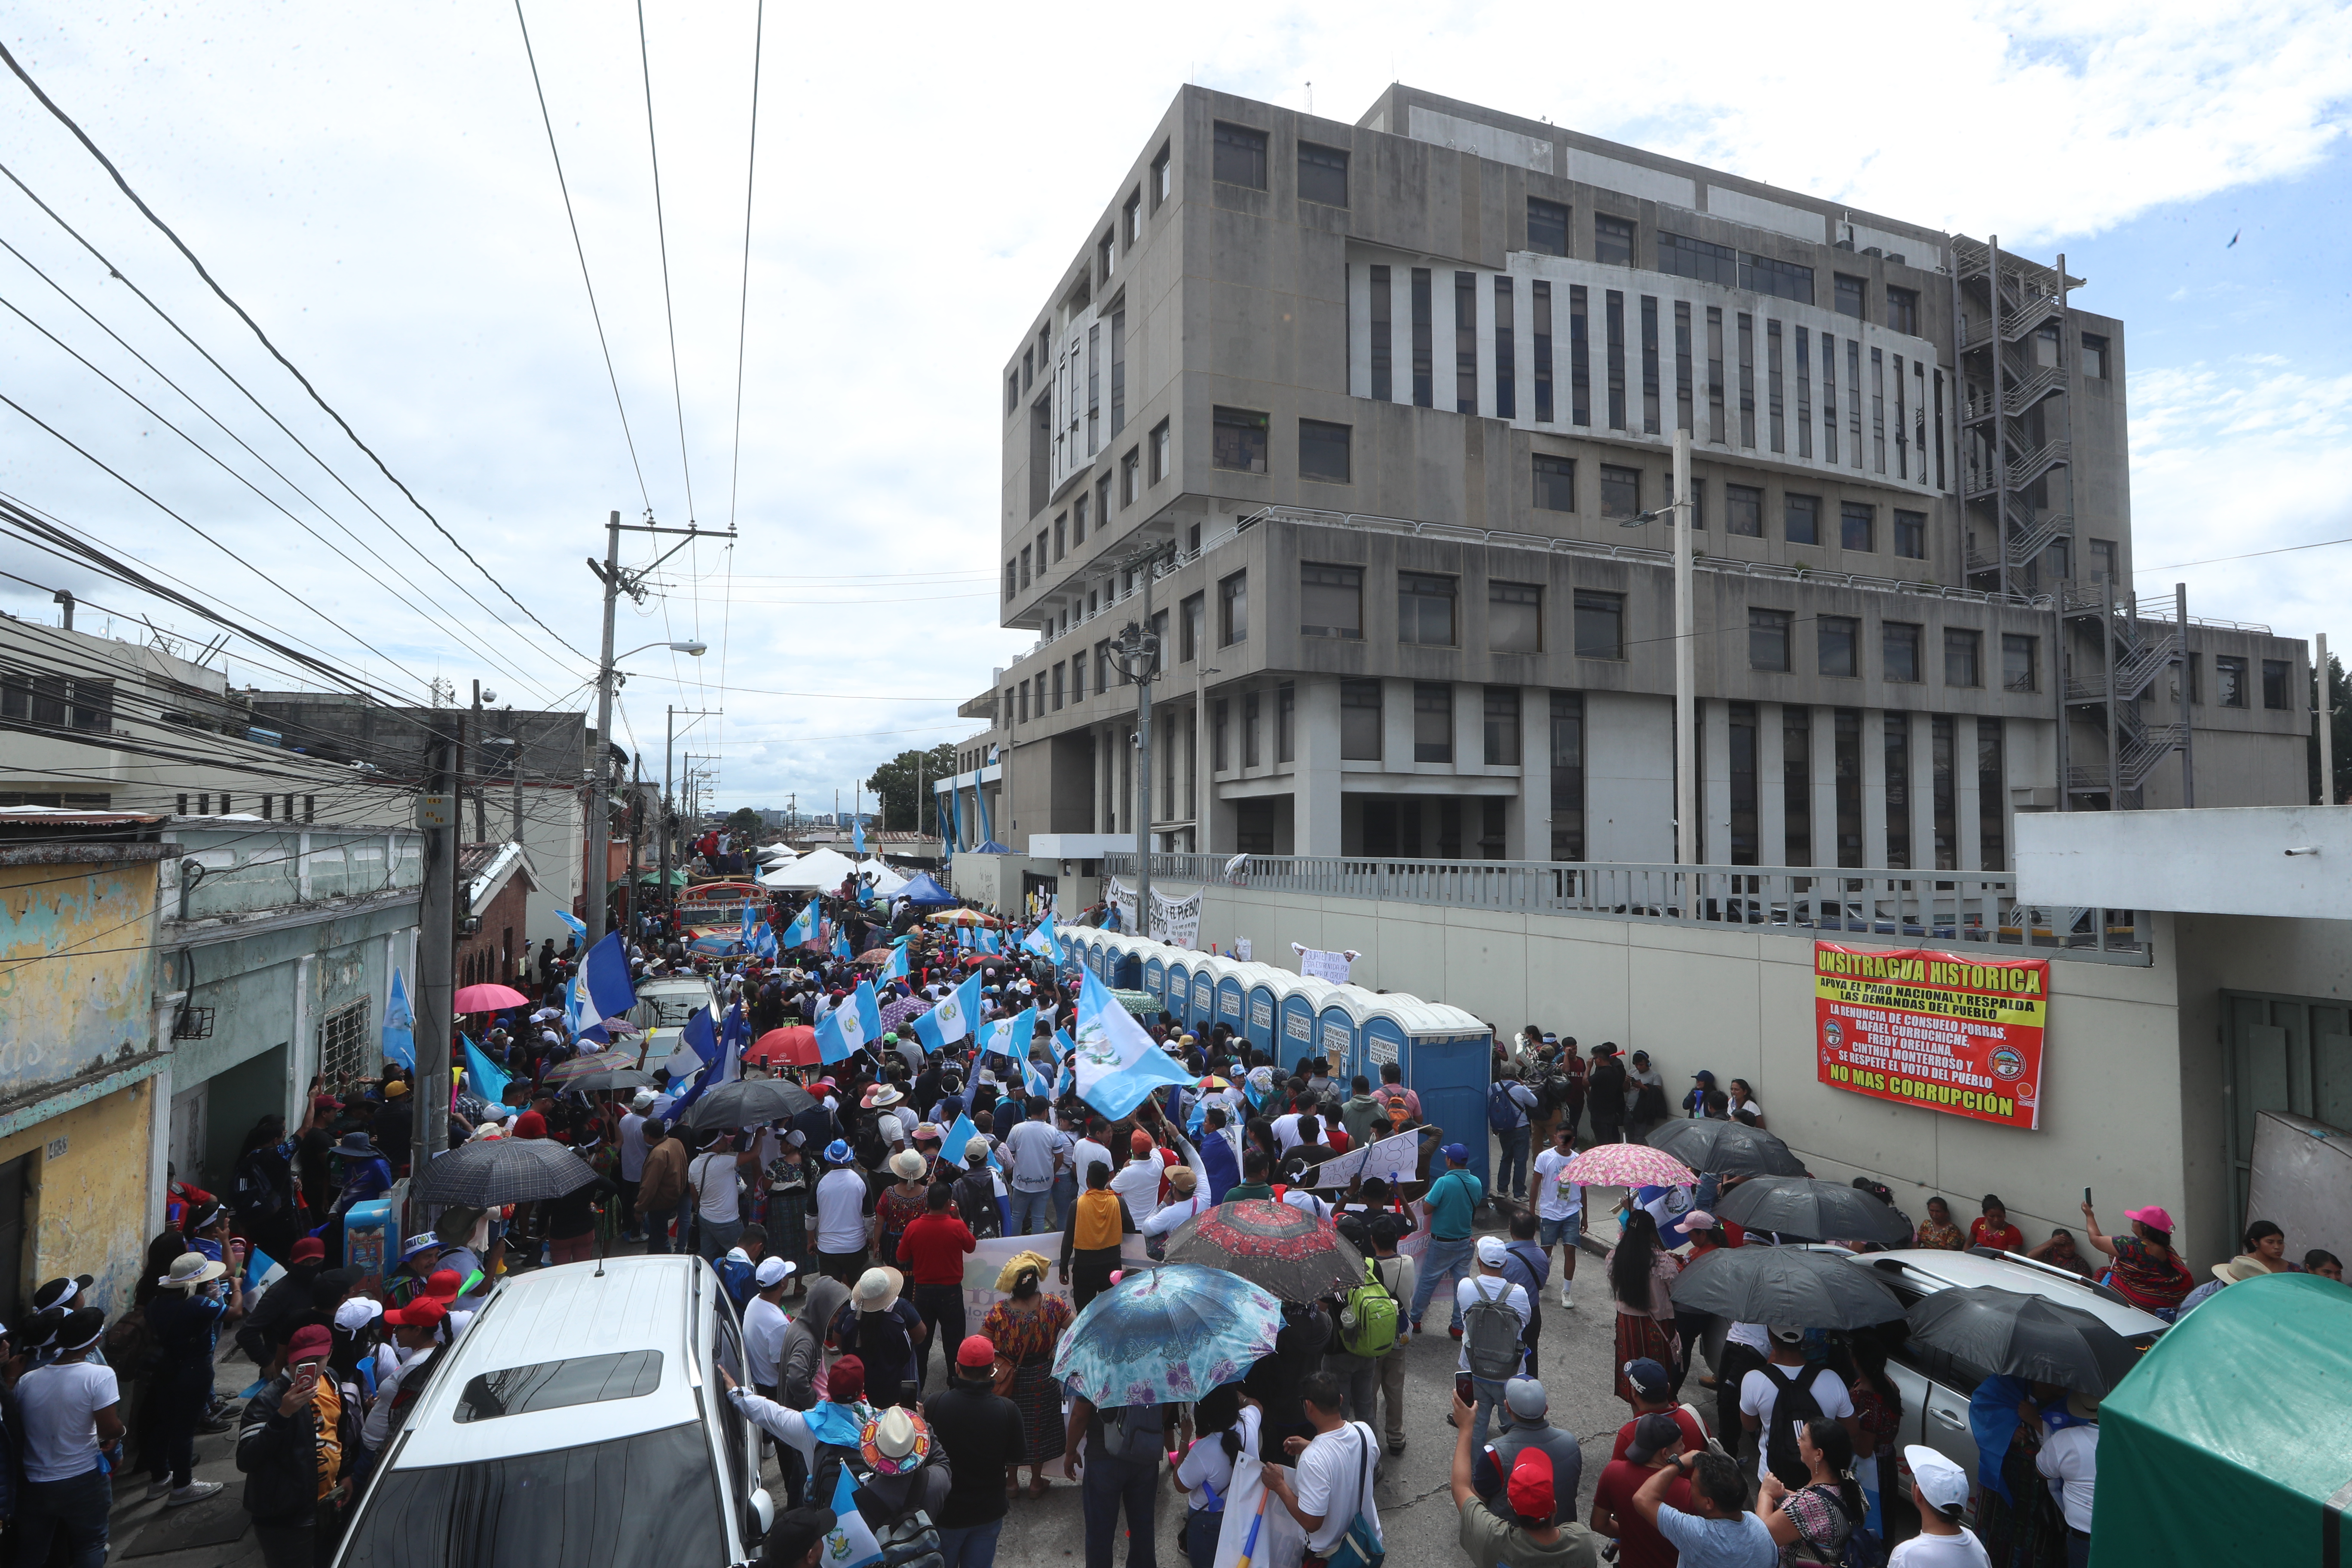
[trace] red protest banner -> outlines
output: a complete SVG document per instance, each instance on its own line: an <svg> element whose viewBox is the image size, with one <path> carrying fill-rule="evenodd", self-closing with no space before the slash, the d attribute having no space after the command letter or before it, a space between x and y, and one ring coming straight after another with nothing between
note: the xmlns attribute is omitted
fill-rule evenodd
<svg viewBox="0 0 2352 1568"><path fill-rule="evenodd" d="M1867 950L1815 942L1818 1080L1835 1088L2003 1125L2037 1129L2050 969L2048 960L1990 962L1927 950Z"/></svg>

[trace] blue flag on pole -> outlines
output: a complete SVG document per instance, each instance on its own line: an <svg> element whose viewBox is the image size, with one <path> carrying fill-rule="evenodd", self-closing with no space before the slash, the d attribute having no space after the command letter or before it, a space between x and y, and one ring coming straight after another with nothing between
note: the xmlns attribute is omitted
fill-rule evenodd
<svg viewBox="0 0 2352 1568"><path fill-rule="evenodd" d="M1192 1074L1159 1047L1092 973L1084 975L1076 1016L1076 1048L1070 1060L1078 1094L1108 1117L1115 1121L1130 1113L1155 1087L1192 1082Z"/></svg>
<svg viewBox="0 0 2352 1568"><path fill-rule="evenodd" d="M941 1146L942 1154L952 1163L960 1167L965 1165L963 1151L972 1138L979 1136L976 1127L968 1114L961 1113L944 1134ZM987 1163L1001 1172L1003 1168L995 1150L992 1146Z"/></svg>
<svg viewBox="0 0 2352 1568"><path fill-rule="evenodd" d="M853 1480L848 1465L840 1467L838 1480L830 1503L836 1523L824 1538L818 1568L860 1568L884 1561L884 1554L872 1531L859 1513L856 1500L857 1489Z"/></svg>
<svg viewBox="0 0 2352 1568"><path fill-rule="evenodd" d="M853 850L856 856L862 858L866 855L866 847L862 821L862 817L853 817Z"/></svg>
<svg viewBox="0 0 2352 1568"><path fill-rule="evenodd" d="M381 1034L382 1053L385 1059L396 1062L413 1073L415 1064L413 1027L414 1016L401 972L395 969L392 976Z"/></svg>
<svg viewBox="0 0 2352 1568"><path fill-rule="evenodd" d="M908 949L904 944L895 947L890 957L877 977L878 983L886 984L894 979L906 979L909 973Z"/></svg>
<svg viewBox="0 0 2352 1568"><path fill-rule="evenodd" d="M741 908L742 939L746 950L753 955L772 960L778 955L779 946L774 929L766 921L761 907L747 901Z"/></svg>
<svg viewBox="0 0 2352 1568"><path fill-rule="evenodd" d="M854 959L855 956L851 950L845 932L837 929L834 934L832 951L834 955L845 960Z"/></svg>
<svg viewBox="0 0 2352 1568"><path fill-rule="evenodd" d="M501 1106L503 1094L510 1080L509 1076L499 1069L468 1037L462 1037L468 1090L492 1107Z"/></svg>
<svg viewBox="0 0 2352 1568"><path fill-rule="evenodd" d="M1040 922L1024 940L1021 945L1024 951L1054 961L1058 967L1064 961L1063 950L1049 918Z"/></svg>
<svg viewBox="0 0 2352 1568"><path fill-rule="evenodd" d="M927 1052L935 1052L971 1036L972 1021L979 1008L980 979L978 972L941 1000L929 1012L913 1020L914 1034Z"/></svg>
<svg viewBox="0 0 2352 1568"><path fill-rule="evenodd" d="M625 1016L635 1004L636 997L621 934L617 931L609 932L583 955L572 985L566 1016L575 1038L586 1038L602 1044L608 1038L600 1026L604 1018Z"/></svg>
<svg viewBox="0 0 2352 1568"><path fill-rule="evenodd" d="M720 1064L722 1054L710 1010L708 1006L696 1009L681 1030L681 1048L691 1052L702 1064L690 1087L675 1100L668 1114L673 1120L698 1099L704 1090L722 1079L713 1069Z"/></svg>
<svg viewBox="0 0 2352 1568"><path fill-rule="evenodd" d="M809 903L787 926L783 934L782 945L793 949L818 943L818 900L813 897Z"/></svg>
<svg viewBox="0 0 2352 1568"><path fill-rule="evenodd" d="M817 1026L817 1038L823 1061L829 1065L841 1061L878 1038L882 1031L878 1005L871 982L861 982L855 992L834 1008Z"/></svg>
<svg viewBox="0 0 2352 1568"><path fill-rule="evenodd" d="M566 909L557 907L554 911L571 931L575 941L584 945L587 940L585 922Z"/></svg>

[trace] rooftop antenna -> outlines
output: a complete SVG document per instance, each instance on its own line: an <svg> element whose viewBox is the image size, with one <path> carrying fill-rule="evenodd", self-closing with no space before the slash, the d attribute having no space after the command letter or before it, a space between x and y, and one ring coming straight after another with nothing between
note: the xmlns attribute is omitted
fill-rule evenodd
<svg viewBox="0 0 2352 1568"><path fill-rule="evenodd" d="M1314 112L1314 105L1312 81L1310 80L1305 83L1306 92L1306 112L1311 116Z"/></svg>

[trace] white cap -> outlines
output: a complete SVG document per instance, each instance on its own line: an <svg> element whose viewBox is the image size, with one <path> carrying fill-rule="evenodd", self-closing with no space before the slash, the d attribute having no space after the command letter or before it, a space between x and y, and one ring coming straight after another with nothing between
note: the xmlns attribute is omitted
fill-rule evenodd
<svg viewBox="0 0 2352 1568"><path fill-rule="evenodd" d="M1489 1236L1479 1238L1476 1247L1476 1257L1480 1264L1490 1267L1500 1268L1505 1263L1507 1254L1506 1244L1497 1237Z"/></svg>
<svg viewBox="0 0 2352 1568"><path fill-rule="evenodd" d="M334 1321L336 1327L349 1333L355 1333L380 1316L383 1310L382 1303L370 1298L357 1297L343 1301L337 1309Z"/></svg>
<svg viewBox="0 0 2352 1568"><path fill-rule="evenodd" d="M1932 1507L1946 1510L1965 1505L1971 1490L1966 1471L1938 1450L1923 1445L1905 1446L1902 1455L1912 1473L1921 1498Z"/></svg>
<svg viewBox="0 0 2352 1568"><path fill-rule="evenodd" d="M758 1285L763 1289L774 1286L796 1272L796 1264L780 1257L762 1258L756 1270L755 1277Z"/></svg>

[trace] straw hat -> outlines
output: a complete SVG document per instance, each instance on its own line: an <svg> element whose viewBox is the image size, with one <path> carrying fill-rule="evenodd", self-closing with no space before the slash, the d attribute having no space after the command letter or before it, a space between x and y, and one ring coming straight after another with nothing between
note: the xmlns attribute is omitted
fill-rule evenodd
<svg viewBox="0 0 2352 1568"><path fill-rule="evenodd" d="M166 1288L190 1289L221 1277L226 1272L226 1264L194 1251L181 1254L172 1264L168 1274L158 1280L159 1285Z"/></svg>
<svg viewBox="0 0 2352 1568"><path fill-rule="evenodd" d="M903 1289L904 1276L898 1269L885 1266L868 1268L858 1279L853 1292L852 1303L859 1312L886 1311L898 1300Z"/></svg>
<svg viewBox="0 0 2352 1568"><path fill-rule="evenodd" d="M859 1443L861 1457L876 1473L887 1476L902 1475L923 1466L931 1448L931 1432L921 1415L898 1405L880 1412L862 1426Z"/></svg>
<svg viewBox="0 0 2352 1568"><path fill-rule="evenodd" d="M1014 1287L1021 1273L1034 1269L1042 1280L1053 1267L1051 1260L1034 1250L1025 1250L1013 1256L1002 1268L996 1281L995 1289L1002 1292L1010 1292Z"/></svg>

